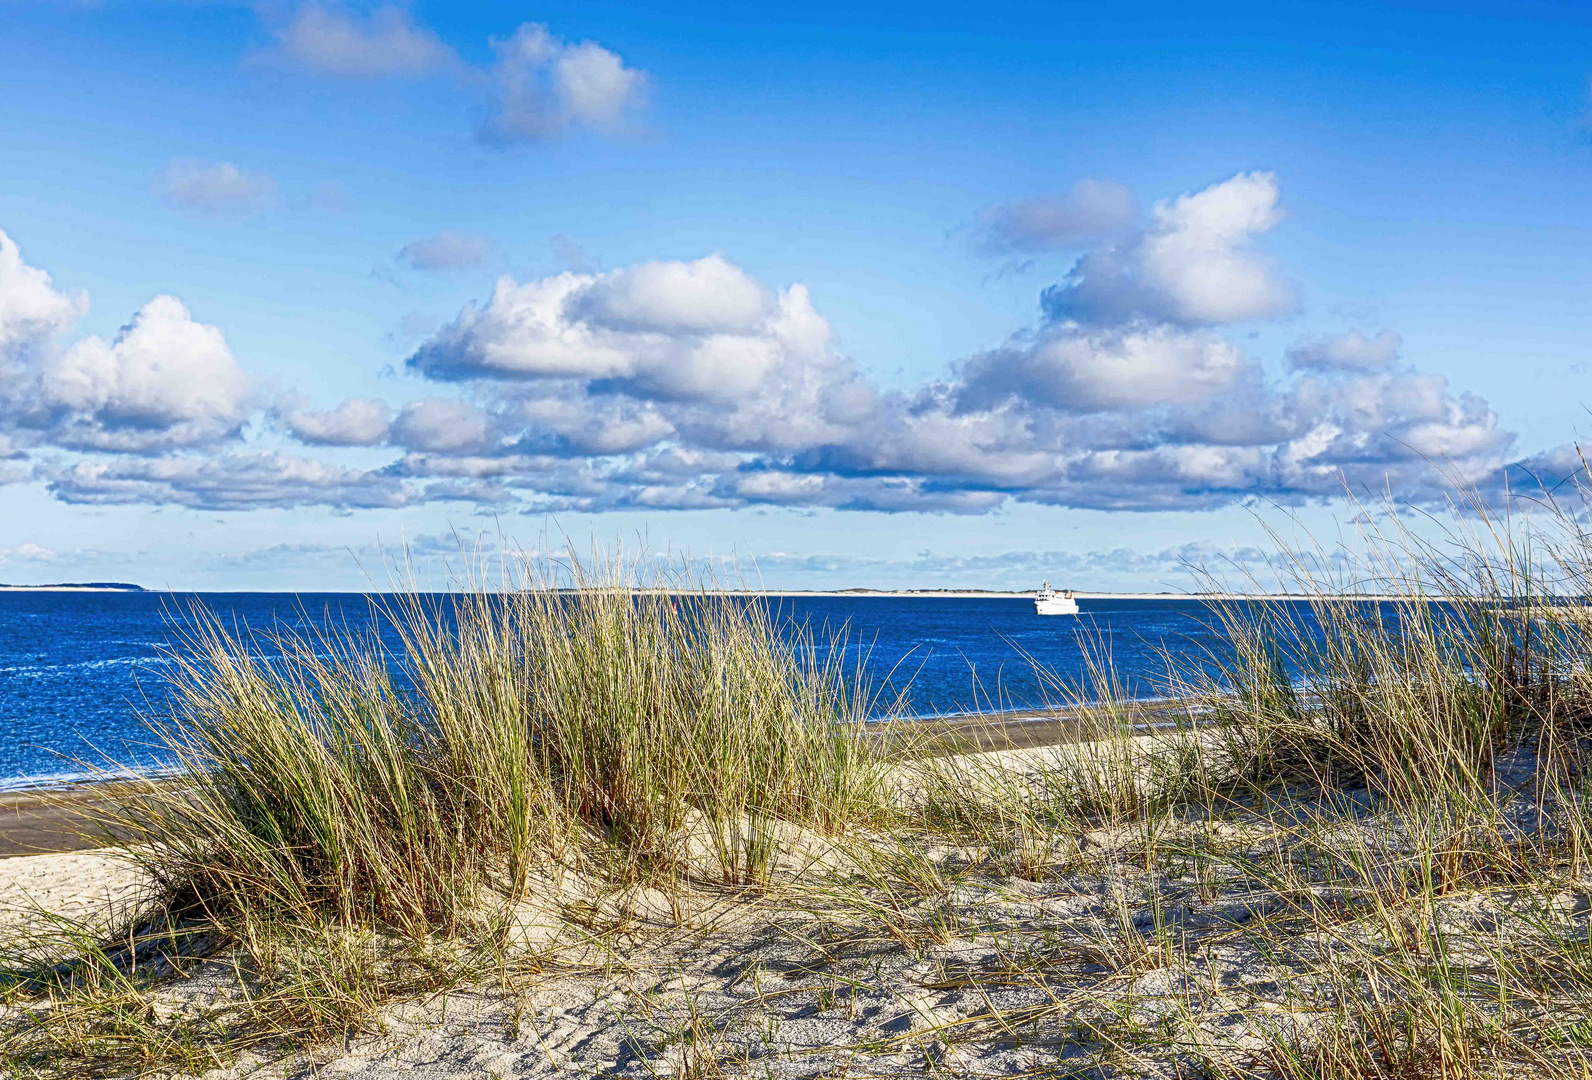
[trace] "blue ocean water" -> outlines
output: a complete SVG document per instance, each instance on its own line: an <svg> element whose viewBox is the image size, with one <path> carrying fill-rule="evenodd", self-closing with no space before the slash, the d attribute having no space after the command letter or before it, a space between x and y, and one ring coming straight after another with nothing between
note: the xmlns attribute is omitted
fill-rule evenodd
<svg viewBox="0 0 1592 1080"><path fill-rule="evenodd" d="M140 714L160 713L172 664L170 650L181 648L180 631L194 602L201 603L227 623L258 629L304 628L329 620L353 626L369 622L370 600L357 594L171 593L82 593L2 592L0 596L0 788L81 776L84 761L147 769L161 764L145 743ZM1211 644L1206 606L1194 600L1082 600L1080 617L1039 617L1028 599L845 597L784 597L771 600L780 619L811 626L823 640L827 632L845 628L850 661L860 660L882 701L904 691L908 710L917 715L954 714L997 705L1018 708L1042 705L1048 698L1025 654L1065 680L1084 675L1086 647L1105 648L1135 694L1155 694L1163 647L1179 652Z"/></svg>

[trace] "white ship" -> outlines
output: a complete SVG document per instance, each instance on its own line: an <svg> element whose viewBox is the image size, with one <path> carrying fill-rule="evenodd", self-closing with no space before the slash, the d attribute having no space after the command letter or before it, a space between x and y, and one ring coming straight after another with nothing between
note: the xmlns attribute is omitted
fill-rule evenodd
<svg viewBox="0 0 1592 1080"><path fill-rule="evenodd" d="M1056 591L1050 588L1047 580L1034 598L1036 613L1040 615L1077 615L1080 610L1071 590Z"/></svg>

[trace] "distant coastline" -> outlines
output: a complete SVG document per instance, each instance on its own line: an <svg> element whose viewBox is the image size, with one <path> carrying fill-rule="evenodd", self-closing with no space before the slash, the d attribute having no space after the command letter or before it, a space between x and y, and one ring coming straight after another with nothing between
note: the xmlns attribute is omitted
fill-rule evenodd
<svg viewBox="0 0 1592 1080"><path fill-rule="evenodd" d="M745 596L860 598L986 599L1032 599L1036 589L1006 591L971 589L879 589L857 587L834 590L757 589L715 589L710 591L722 595ZM1071 590L1073 597L1083 600L1185 600L1200 601L1223 600L1268 600L1301 601L1325 599L1350 599L1376 601L1394 601L1420 598L1410 594L1374 593L1315 594L1215 592L1098 592ZM655 593L688 594L691 590L668 589L664 590L638 589L636 593ZM576 592L570 588L559 592Z"/></svg>
<svg viewBox="0 0 1592 1080"><path fill-rule="evenodd" d="M148 591L143 587L135 584L119 582L90 582L74 583L73 582L36 585L20 585L0 584L0 591L21 592L119 592L142 593Z"/></svg>
<svg viewBox="0 0 1592 1080"><path fill-rule="evenodd" d="M975 599L1032 599L1036 590L941 589L883 589L853 587L841 589L709 589L717 595L757 597ZM1304 601L1330 599L1349 599L1388 602L1420 598L1409 594L1379 593L1337 593L1333 594L1214 592L1102 592L1071 590L1074 597L1084 600L1226 601L1235 600ZM137 584L119 582L65 582L39 585L0 585L0 593L31 592L145 593L152 591ZM695 594L695 590L669 589L634 589L635 593ZM328 595L369 596L390 594L333 590ZM256 590L260 595L297 594L299 590ZM562 588L554 591L572 594L580 590Z"/></svg>

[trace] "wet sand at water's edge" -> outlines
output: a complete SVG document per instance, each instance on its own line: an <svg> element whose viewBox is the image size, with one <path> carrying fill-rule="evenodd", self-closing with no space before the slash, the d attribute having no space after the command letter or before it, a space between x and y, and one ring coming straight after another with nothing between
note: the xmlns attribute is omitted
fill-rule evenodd
<svg viewBox="0 0 1592 1080"><path fill-rule="evenodd" d="M117 795L126 785L115 782L0 792L0 858L74 851L104 847L107 842L105 813L114 807Z"/></svg>

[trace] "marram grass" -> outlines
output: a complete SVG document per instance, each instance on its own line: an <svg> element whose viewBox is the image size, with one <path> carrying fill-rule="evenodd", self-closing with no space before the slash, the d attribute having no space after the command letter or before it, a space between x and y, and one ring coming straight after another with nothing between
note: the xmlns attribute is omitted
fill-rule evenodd
<svg viewBox="0 0 1592 1080"><path fill-rule="evenodd" d="M643 876L669 873L687 820L731 832L747 820L784 821L830 833L884 814L884 763L859 734L867 702L835 643L780 629L766 604L696 588L665 592L613 565L563 591L541 586L392 598L378 611L402 641L395 657L385 657L374 633L276 633L272 660L201 610L181 656L174 715L155 730L188 782L146 787L120 820L123 849L158 882L168 908L230 920L260 916L323 917L417 934L454 931L480 911L483 888L516 898L538 865L597 857L611 870Z"/></svg>

